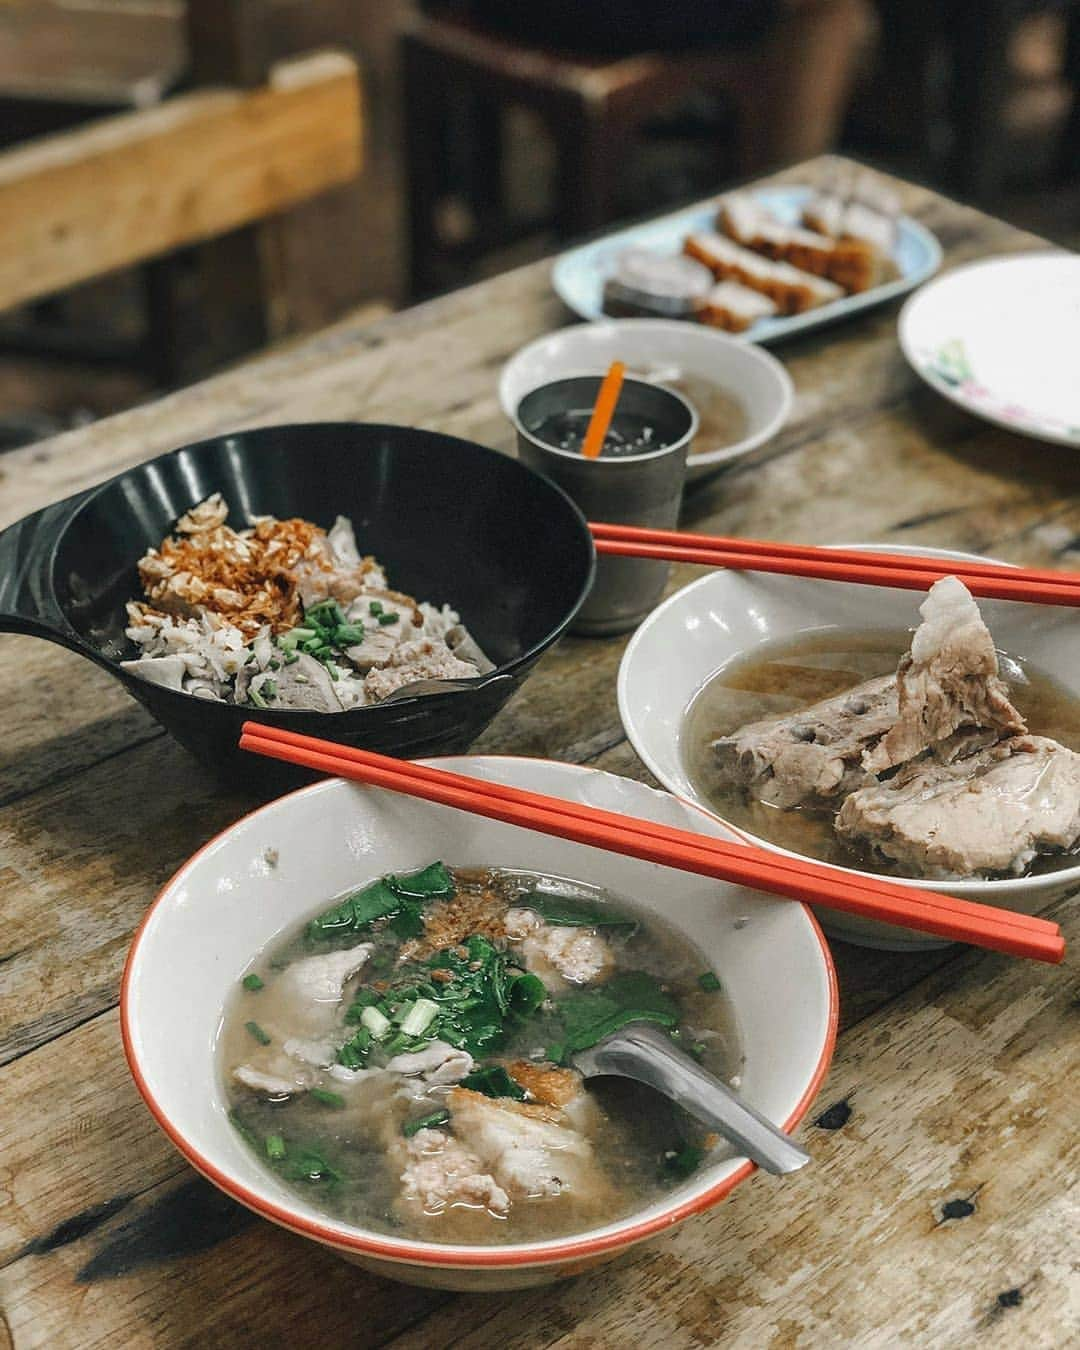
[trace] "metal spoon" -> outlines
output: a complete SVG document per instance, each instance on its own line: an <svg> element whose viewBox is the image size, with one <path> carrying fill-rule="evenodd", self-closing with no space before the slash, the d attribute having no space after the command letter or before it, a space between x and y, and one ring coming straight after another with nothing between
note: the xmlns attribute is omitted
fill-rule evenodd
<svg viewBox="0 0 1080 1350"><path fill-rule="evenodd" d="M463 679L430 679L418 680L400 687L381 700L379 706L402 701L413 698L459 691L485 689L493 685L509 682L513 678L508 674L499 674L486 679L474 677Z"/></svg>
<svg viewBox="0 0 1080 1350"><path fill-rule="evenodd" d="M781 1175L799 1170L811 1159L781 1130L690 1057L679 1049L661 1029L648 1022L634 1022L598 1042L595 1046L572 1055L572 1063L586 1078L611 1074L646 1083L679 1105L695 1118L720 1133L750 1159L770 1173Z"/></svg>

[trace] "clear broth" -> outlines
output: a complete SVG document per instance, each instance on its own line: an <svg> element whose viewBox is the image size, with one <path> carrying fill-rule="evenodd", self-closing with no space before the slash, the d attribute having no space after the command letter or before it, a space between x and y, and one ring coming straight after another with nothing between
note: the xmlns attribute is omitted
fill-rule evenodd
<svg viewBox="0 0 1080 1350"><path fill-rule="evenodd" d="M346 1109L330 1109L306 1092L275 1101L236 1084L231 1070L250 1061L255 1047L247 1026L250 1020L283 1039L297 1010L283 994L279 975L296 958L355 944L359 937L313 948L305 934L305 922L260 953L250 968L265 982L257 992L239 986L226 1007L218 1045L219 1061L234 1122L257 1143L273 1133L314 1148L342 1175L335 1184L284 1181L302 1197L336 1219L381 1232L428 1241L471 1244L510 1243L554 1238L618 1219L646 1205L679 1183L664 1172L664 1156L688 1143L705 1147L702 1127L656 1093L625 1080L606 1079L589 1082L587 1089L599 1108L588 1132L602 1184L603 1206L599 1211L595 1197L514 1200L506 1218L474 1206L452 1205L433 1213L400 1204L399 1171L386 1160L386 1129L398 1130L394 1094L402 1079L384 1073L347 1088L329 1075L317 1085L347 1097ZM609 905L636 921L633 931L602 929L614 955L615 971L642 970L658 978L681 1009L680 1039L695 1046L703 1066L731 1082L741 1070L741 1052L732 1009L725 993L699 988L698 977L709 968L700 952L680 934L628 902L579 883L518 871L454 868L459 895L477 887L494 888L507 908L524 892L535 889ZM484 1062L541 1058L554 1036L541 1010ZM397 956L400 941L387 926L362 939L376 945L367 967L347 985L342 1011L360 986L372 982L376 970ZM428 1088L431 1105L439 1106L449 1088ZM723 1143L710 1156L722 1156Z"/></svg>
<svg viewBox="0 0 1080 1350"><path fill-rule="evenodd" d="M846 844L834 831L835 811L805 807L783 809L759 801L743 788L717 782L710 743L752 721L805 708L872 678L891 673L910 646L911 631L852 631L831 629L764 644L749 655L733 659L715 673L696 694L687 711L683 734L683 759L692 783L718 814L738 828L781 847L821 861L884 874L897 871L869 853ZM999 661L1013 701L1034 734L1054 738L1070 749L1080 750L1080 701L1054 680L1020 659L999 651ZM1040 873L1075 864L1076 854L1042 856L1033 862L1028 872Z"/></svg>

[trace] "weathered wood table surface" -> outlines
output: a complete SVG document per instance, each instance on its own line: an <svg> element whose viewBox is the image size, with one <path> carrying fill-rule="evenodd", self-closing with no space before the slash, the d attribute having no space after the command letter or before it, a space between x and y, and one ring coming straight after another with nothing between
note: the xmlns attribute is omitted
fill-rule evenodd
<svg viewBox="0 0 1080 1350"><path fill-rule="evenodd" d="M0 1057L0 1343L49 1347L220 1346L571 1347L1065 1345L1080 1340L1078 1160L1080 1005L1075 954L1059 969L958 949L908 957L836 946L844 1022L831 1074L801 1133L816 1162L788 1181L755 1176L716 1209L624 1259L561 1286L508 1296L459 1296L382 1282L251 1215L195 1176L158 1131L125 1070L116 1009L119 976L130 935L157 888L186 856L253 803L225 793L98 668L44 641L0 638ZM689 493L684 516L695 528L808 541L880 539L958 547L1036 564L1080 567L1080 460L1073 451L1024 440L969 418L919 383L900 356L894 305L780 348L798 390L793 420L763 453ZM122 416L0 458L0 525L173 446L237 426L335 418L393 421L440 429L509 450L513 439L495 401L498 368L520 344L567 321L539 263L366 327L343 324L298 347ZM619 727L613 681L624 642L567 640L549 654L476 748L545 755L644 776ZM905 209L937 232L949 266L972 257L1037 247L1040 240L920 188L897 183ZM1080 950L1080 914L1066 901L1052 911ZM818 162L785 175L805 182L823 170Z"/></svg>

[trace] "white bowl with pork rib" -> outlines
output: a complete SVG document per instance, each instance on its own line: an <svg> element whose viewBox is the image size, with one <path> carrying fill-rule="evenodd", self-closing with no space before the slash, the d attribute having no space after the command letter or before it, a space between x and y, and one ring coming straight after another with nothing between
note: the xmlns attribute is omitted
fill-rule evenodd
<svg viewBox="0 0 1080 1350"><path fill-rule="evenodd" d="M665 788L714 814L749 841L780 852L793 853L725 818L709 800L687 767L687 712L699 690L722 668L772 643L830 630L913 630L919 622L918 606L927 598L922 592L719 569L702 577L666 600L636 632L624 655L618 678L619 709L625 730L638 755ZM979 608L997 649L1056 682L1067 693L1080 699L1080 625L1070 607L980 599ZM1067 852L1055 859L1055 867L1014 875L1003 869L972 876L895 874L893 878L913 887L933 889L1031 913L1080 886L1080 852ZM858 944L910 952L944 945L939 939L822 909L820 916L826 931ZM1055 759L1055 783L1064 782L1074 803L1080 831L1080 761ZM918 554L962 561L987 561L965 553L890 545L848 545L870 550ZM901 770L883 769L877 772L884 782ZM1036 805L1032 818L1048 814ZM1012 663L1002 674L1017 673ZM1043 825L1035 818L1036 836Z"/></svg>

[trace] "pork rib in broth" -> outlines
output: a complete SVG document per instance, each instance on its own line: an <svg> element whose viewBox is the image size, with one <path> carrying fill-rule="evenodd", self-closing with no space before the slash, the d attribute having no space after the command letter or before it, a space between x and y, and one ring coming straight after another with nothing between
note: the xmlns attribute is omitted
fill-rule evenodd
<svg viewBox="0 0 1080 1350"><path fill-rule="evenodd" d="M584 1082L567 1063L570 1056L628 1021L644 1017L661 1025L706 1067L731 1081L739 1072L739 1052L729 1002L700 955L682 936L596 889L524 872L453 868L437 863L409 876L384 876L320 914L256 959L226 1010L219 1050L233 1122L267 1166L327 1214L358 1226L430 1241L489 1244L554 1238L611 1221L640 1208L688 1176L719 1141L655 1093L619 1079Z"/></svg>
<svg viewBox="0 0 1080 1350"><path fill-rule="evenodd" d="M867 870L935 878L1012 875L1074 862L1080 829L1080 701L1022 660L997 651L970 593L953 577L937 583L922 606L923 622L914 633L828 630L768 644L718 671L691 702L684 727L683 752L688 772L700 792L726 820L774 844L831 863Z"/></svg>

